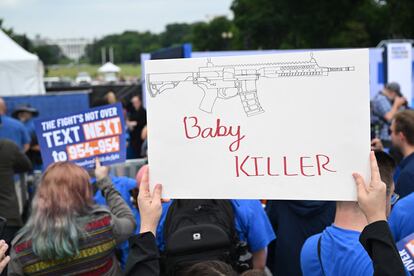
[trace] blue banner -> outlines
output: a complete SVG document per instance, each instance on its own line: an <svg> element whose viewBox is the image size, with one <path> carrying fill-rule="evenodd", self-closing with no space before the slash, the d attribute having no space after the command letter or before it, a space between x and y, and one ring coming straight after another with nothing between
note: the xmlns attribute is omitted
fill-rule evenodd
<svg viewBox="0 0 414 276"><path fill-rule="evenodd" d="M397 247L399 251L400 256L407 271L412 275L414 275L414 233L399 241L397 244Z"/></svg>
<svg viewBox="0 0 414 276"><path fill-rule="evenodd" d="M119 102L118 104L98 107L82 112L74 113L63 116L39 120L35 120L36 133L41 150L42 159L45 167L55 162L62 161L71 161L82 167L89 168L94 168L96 156L100 159L102 165L107 165L125 162L126 156L126 148L125 127L122 106Z"/></svg>

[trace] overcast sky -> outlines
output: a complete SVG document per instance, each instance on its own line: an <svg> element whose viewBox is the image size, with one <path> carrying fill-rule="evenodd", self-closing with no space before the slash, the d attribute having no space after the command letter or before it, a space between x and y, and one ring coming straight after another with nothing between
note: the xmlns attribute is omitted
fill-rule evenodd
<svg viewBox="0 0 414 276"><path fill-rule="evenodd" d="M0 0L0 15L6 28L13 28L16 33L24 33L32 38L37 34L50 38L99 38L107 34L118 33L129 30L161 32L168 23L204 21L218 15L233 16L230 10L231 0Z"/></svg>

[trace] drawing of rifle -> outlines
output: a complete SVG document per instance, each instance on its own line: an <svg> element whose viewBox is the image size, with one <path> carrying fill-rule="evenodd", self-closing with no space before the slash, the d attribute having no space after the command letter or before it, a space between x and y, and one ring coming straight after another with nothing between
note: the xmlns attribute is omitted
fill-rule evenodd
<svg viewBox="0 0 414 276"><path fill-rule="evenodd" d="M256 83L259 78L275 78L324 76L328 76L329 72L354 71L354 67L325 67L319 66L311 54L310 61L300 62L270 63L225 65L215 66L209 58L206 66L201 68L196 72L158 73L146 74L147 88L151 96L155 97L165 91L176 87L182 82L192 82L204 91L204 95L200 103L199 108L207 113L211 113L217 98L228 99L239 95L245 112L247 116L253 116L265 112L260 104L258 99Z"/></svg>

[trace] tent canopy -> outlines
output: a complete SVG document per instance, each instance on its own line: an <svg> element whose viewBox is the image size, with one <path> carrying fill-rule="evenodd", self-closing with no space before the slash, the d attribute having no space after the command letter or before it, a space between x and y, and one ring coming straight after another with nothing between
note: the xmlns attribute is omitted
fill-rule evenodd
<svg viewBox="0 0 414 276"><path fill-rule="evenodd" d="M108 62L106 63L98 69L98 72L103 73L117 73L121 71L120 67L117 66L110 62Z"/></svg>
<svg viewBox="0 0 414 276"><path fill-rule="evenodd" d="M7 95L11 96L24 95L36 95L45 93L43 81L43 67L41 62L37 56L26 51L9 37L0 29L0 95Z"/></svg>

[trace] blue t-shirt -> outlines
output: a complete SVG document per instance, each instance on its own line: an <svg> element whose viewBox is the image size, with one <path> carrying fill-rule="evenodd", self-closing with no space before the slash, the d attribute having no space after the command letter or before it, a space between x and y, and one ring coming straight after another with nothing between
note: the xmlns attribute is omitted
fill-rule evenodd
<svg viewBox="0 0 414 276"><path fill-rule="evenodd" d="M30 144L31 139L29 133L24 125L19 121L10 117L4 115L0 117L2 122L0 126L0 138L3 139L8 139L14 142L18 145L21 150L25 144Z"/></svg>
<svg viewBox="0 0 414 276"><path fill-rule="evenodd" d="M396 242L401 240L414 232L414 193L411 194L398 201L392 210L388 221L390 226L390 228Z"/></svg>
<svg viewBox="0 0 414 276"><path fill-rule="evenodd" d="M395 188L395 192L400 195L400 199L414 192L414 153L412 153L412 154L404 158L400 163L395 173L397 176Z"/></svg>
<svg viewBox="0 0 414 276"><path fill-rule="evenodd" d="M341 228L334 225L328 227L321 233L308 238L303 247L301 253L301 267L303 275L320 276L326 275L327 276L338 276L345 275L360 276L373 275L373 265L369 256L359 241L360 232ZM321 237L321 260L324 271L322 274L321 265L318 256L317 244L320 237Z"/></svg>
<svg viewBox="0 0 414 276"><path fill-rule="evenodd" d="M235 226L240 240L247 242L251 252L256 252L266 247L270 242L276 238L276 237L269 220L259 200L230 200L233 206L235 218ZM161 251L163 251L165 247L164 235L163 230L168 208L172 202L163 205L163 210L157 231L157 242Z"/></svg>
<svg viewBox="0 0 414 276"><path fill-rule="evenodd" d="M137 187L137 184L135 180L131 178L125 177L110 176L110 177L115 189L119 192L121 196L126 202L131 209L135 208L131 200L131 196L130 191ZM100 205L107 205L105 199L99 189L95 194L94 197L95 202ZM97 180L91 178L91 182L93 183Z"/></svg>
<svg viewBox="0 0 414 276"><path fill-rule="evenodd" d="M29 120L24 123L24 125L30 136L36 135L35 134L35 125L33 119Z"/></svg>

